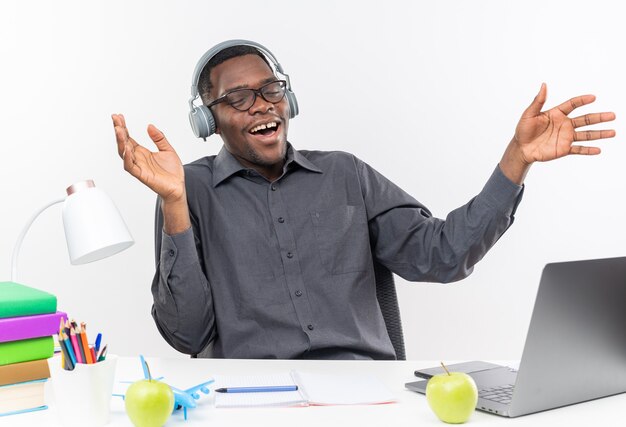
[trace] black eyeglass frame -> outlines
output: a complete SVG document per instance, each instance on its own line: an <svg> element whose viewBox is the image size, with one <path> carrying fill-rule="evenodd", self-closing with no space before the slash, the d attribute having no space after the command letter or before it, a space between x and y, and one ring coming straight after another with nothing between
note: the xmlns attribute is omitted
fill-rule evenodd
<svg viewBox="0 0 626 427"><path fill-rule="evenodd" d="M253 95L253 100L249 107L244 109L240 109L229 103L228 105L238 111L246 112L255 104L256 100L259 95L267 102L274 104L276 104L283 100L286 94L287 88L287 80L275 80L265 84L258 89L246 88L236 89L228 92L209 104L206 108L210 108L217 104L227 102L227 97L232 94L237 92L244 91L252 91ZM283 92L281 98L276 101L272 101L267 99L263 93L264 89L269 86L277 83L281 83L281 88Z"/></svg>

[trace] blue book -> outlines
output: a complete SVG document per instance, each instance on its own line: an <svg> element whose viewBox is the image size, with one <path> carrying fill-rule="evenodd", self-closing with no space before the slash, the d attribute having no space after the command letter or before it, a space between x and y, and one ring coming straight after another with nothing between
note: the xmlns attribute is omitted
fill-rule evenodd
<svg viewBox="0 0 626 427"><path fill-rule="evenodd" d="M31 412L48 409L48 405L43 405L38 407L21 410L4 413L0 413L0 417L3 416L15 415L16 414Z"/></svg>

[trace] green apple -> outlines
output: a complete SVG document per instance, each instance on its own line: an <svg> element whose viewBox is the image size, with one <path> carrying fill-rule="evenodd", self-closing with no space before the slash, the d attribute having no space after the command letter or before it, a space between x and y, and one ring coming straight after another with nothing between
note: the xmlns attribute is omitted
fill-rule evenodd
<svg viewBox="0 0 626 427"><path fill-rule="evenodd" d="M125 396L125 408L128 415L134 426L139 427L161 427L167 422L173 410L175 400L174 395L170 387L166 384L162 382L150 379L145 379L133 383L128 389Z"/></svg>
<svg viewBox="0 0 626 427"><path fill-rule="evenodd" d="M470 418L476 407L478 396L477 388L473 379L465 373L455 372L449 373L445 367L446 373L434 375L428 382L426 389L426 398L431 408L440 420L444 422L457 424L466 422Z"/></svg>

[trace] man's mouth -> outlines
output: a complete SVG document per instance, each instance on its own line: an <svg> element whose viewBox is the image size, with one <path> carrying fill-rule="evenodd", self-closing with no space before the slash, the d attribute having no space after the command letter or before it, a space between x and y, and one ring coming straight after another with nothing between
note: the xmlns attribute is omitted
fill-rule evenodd
<svg viewBox="0 0 626 427"><path fill-rule="evenodd" d="M256 136L263 136L265 137L274 135L278 131L280 124L276 122L269 122L267 123L260 124L249 130L249 133Z"/></svg>

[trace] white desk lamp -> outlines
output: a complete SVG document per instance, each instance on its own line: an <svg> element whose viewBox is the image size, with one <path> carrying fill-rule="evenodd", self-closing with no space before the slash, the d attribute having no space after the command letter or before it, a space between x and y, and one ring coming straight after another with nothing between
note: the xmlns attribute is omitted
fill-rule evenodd
<svg viewBox="0 0 626 427"><path fill-rule="evenodd" d="M83 264L99 260L115 254L133 245L134 241L119 212L109 197L97 187L91 179L71 185L66 189L67 197L55 200L43 206L30 218L20 234L13 250L12 258L11 281L17 282L17 269L19 252L24 238L32 224L39 215L48 208L56 204L64 202L62 215L70 260L71 264L76 265Z"/></svg>

